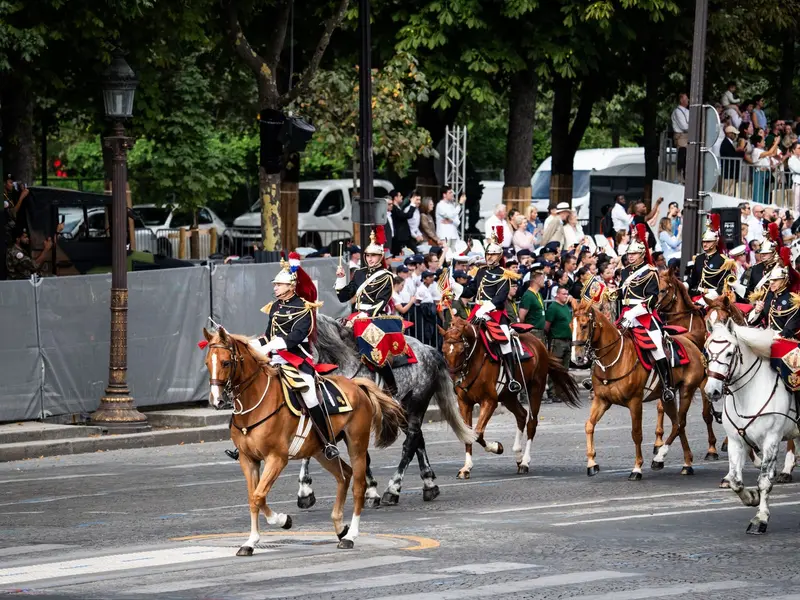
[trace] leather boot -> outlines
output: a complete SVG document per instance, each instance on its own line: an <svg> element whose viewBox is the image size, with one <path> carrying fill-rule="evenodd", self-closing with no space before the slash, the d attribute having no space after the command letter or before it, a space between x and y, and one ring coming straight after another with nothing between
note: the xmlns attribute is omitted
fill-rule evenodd
<svg viewBox="0 0 800 600"><path fill-rule="evenodd" d="M339 452L334 439L329 428L327 415L320 404L319 404L308 409L309 414L315 425L315 428L323 444L323 454L329 460L333 460L339 456Z"/></svg>
<svg viewBox="0 0 800 600"><path fill-rule="evenodd" d="M667 357L656 361L655 366L662 383L662 400L669 402L674 401L676 397L671 375L672 375L670 366Z"/></svg>
<svg viewBox="0 0 800 600"><path fill-rule="evenodd" d="M233 460L239 461L239 452L238 448L234 448L233 450L227 450L227 449L224 451L227 456Z"/></svg>
<svg viewBox="0 0 800 600"><path fill-rule="evenodd" d="M518 393L522 388L521 384L516 380L515 373L518 375L519 371L514 364L514 354L512 350L510 354L501 355L502 359L508 372L508 382L507 386L509 391L513 393Z"/></svg>
<svg viewBox="0 0 800 600"><path fill-rule="evenodd" d="M393 397L397 396L398 390L396 380L391 366L388 362L381 367L376 367L376 369L384 383L385 390Z"/></svg>

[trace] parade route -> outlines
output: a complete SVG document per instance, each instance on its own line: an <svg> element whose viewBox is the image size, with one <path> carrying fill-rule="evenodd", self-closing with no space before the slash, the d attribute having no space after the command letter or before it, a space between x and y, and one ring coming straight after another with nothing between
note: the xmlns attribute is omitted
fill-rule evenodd
<svg viewBox="0 0 800 600"><path fill-rule="evenodd" d="M296 508L298 463L291 463L271 491L267 503L291 515L295 526L289 531L269 528L262 518L262 538L251 558L236 558L235 551L248 536L249 520L244 481L237 464L224 457L225 442L65 456L0 464L0 594L79 598L305 598L422 599L513 598L607 600L674 598L800 599L794 582L797 533L800 521L800 482L775 486L768 534L761 537L744 535L753 511L717 484L728 468L725 453L719 462L704 462L705 434L697 400L690 413L689 434L696 460L694 477L680 476L682 457L679 447L671 449L664 471L645 470L642 482L627 481L634 457L627 411L614 406L598 426L596 441L601 472L591 479L586 476L584 421L587 410L546 404L532 451L531 475L517 475L511 447L514 433L509 414L493 419L486 439L502 441L507 453L491 456L476 447L471 480L459 481L454 477L463 463L464 450L443 423L425 425L427 447L441 493L434 502L423 502L416 464L408 470L398 506L365 509L354 551L337 550L329 517L334 481L313 462L311 469L317 504L307 511ZM399 458L399 444L373 453L372 462L382 492ZM645 449L652 447L655 406L645 406ZM746 471L747 485L754 484L757 472L750 464Z"/></svg>

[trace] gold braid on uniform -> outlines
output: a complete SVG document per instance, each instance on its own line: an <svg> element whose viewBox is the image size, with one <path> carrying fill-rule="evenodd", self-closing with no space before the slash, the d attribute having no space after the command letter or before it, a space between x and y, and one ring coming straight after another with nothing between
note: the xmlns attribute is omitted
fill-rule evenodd
<svg viewBox="0 0 800 600"><path fill-rule="evenodd" d="M515 281L521 279L522 277L520 274L515 272L508 269L504 269L503 272L502 279Z"/></svg>
<svg viewBox="0 0 800 600"><path fill-rule="evenodd" d="M642 295L639 295L632 289L634 284L646 283L652 277L657 277L657 272L653 270L649 270L646 274L641 275L632 281L630 285L626 286L625 294L635 299L642 300L646 298ZM647 285L642 285L643 290Z"/></svg>
<svg viewBox="0 0 800 600"><path fill-rule="evenodd" d="M762 287L755 290L748 295L748 300L752 303L762 300L766 294L767 291L765 287Z"/></svg>
<svg viewBox="0 0 800 600"><path fill-rule="evenodd" d="M797 293L791 292L790 295L793 307L794 306L800 308L800 293Z"/></svg>
<svg viewBox="0 0 800 600"><path fill-rule="evenodd" d="M789 307L783 310L773 306L769 308L769 316L770 326L774 329L781 331L783 328L776 321L774 317L784 317L789 318L797 312L800 308L800 295L796 294L792 294L792 301ZM796 302L795 296L799 297Z"/></svg>
<svg viewBox="0 0 800 600"><path fill-rule="evenodd" d="M362 302L361 297L363 296L367 299L369 304L375 304L377 301L377 295L384 290L387 286L391 288L393 284L393 277L391 273L387 272L374 280L362 290L361 294L357 294L356 299L357 304ZM372 297L374 293L376 297Z"/></svg>
<svg viewBox="0 0 800 600"><path fill-rule="evenodd" d="M704 264L701 275L700 287L708 287L707 278L713 278L721 274L726 271L730 271L736 268L736 262L730 258L726 258L720 267L716 269L709 267L707 262Z"/></svg>
<svg viewBox="0 0 800 600"><path fill-rule="evenodd" d="M305 307L291 312L281 313L275 314L272 319L272 327L270 339L274 338L276 330L283 336L288 336L291 331L291 325L296 321L302 318L307 314L312 313L312 323L313 321L313 316L312 309L306 305ZM290 326L288 330L284 328L287 324ZM279 318L281 322L279 324Z"/></svg>

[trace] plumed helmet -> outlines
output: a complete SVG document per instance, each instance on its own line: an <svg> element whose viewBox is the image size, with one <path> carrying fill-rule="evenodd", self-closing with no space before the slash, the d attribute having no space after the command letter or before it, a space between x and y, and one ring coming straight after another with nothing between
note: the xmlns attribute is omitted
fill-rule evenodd
<svg viewBox="0 0 800 600"><path fill-rule="evenodd" d="M778 263L770 272L768 278L769 281L779 280L783 280L788 279L789 275L789 269Z"/></svg>
<svg viewBox="0 0 800 600"><path fill-rule="evenodd" d="M296 275L291 269L290 265L283 260L281 260L281 270L277 274L271 283L275 284L275 283L296 285Z"/></svg>
<svg viewBox="0 0 800 600"><path fill-rule="evenodd" d="M383 226L377 226L375 230L370 233L370 243L364 250L364 254L369 255L377 255L384 256L385 252L384 244L386 240Z"/></svg>
<svg viewBox="0 0 800 600"><path fill-rule="evenodd" d="M711 214L707 220L706 228L702 236L702 242L717 242L719 239L719 222L720 218L718 214Z"/></svg>
<svg viewBox="0 0 800 600"><path fill-rule="evenodd" d="M647 243L647 231L644 224L640 223L631 229L631 239L625 254L643 254L645 262L652 265L652 261Z"/></svg>
<svg viewBox="0 0 800 600"><path fill-rule="evenodd" d="M485 250L485 255L492 255L503 254L503 248L497 234L497 227L492 232L491 236Z"/></svg>

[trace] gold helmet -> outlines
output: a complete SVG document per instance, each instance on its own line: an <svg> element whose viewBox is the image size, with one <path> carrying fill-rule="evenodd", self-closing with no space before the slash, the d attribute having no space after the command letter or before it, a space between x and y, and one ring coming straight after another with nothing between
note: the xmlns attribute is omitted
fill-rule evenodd
<svg viewBox="0 0 800 600"><path fill-rule="evenodd" d="M276 275L272 281L273 284L285 284L296 285L297 280L296 273L292 271L290 265L282 259L280 263L281 265L281 270Z"/></svg>
<svg viewBox="0 0 800 600"><path fill-rule="evenodd" d="M377 229L370 232L370 243L364 250L364 255L376 255L385 256L385 249L383 245L385 242L385 234L382 225L375 228Z"/></svg>
<svg viewBox="0 0 800 600"><path fill-rule="evenodd" d="M503 248L501 244L502 240L498 239L497 232L495 228L492 232L485 250L485 255L490 255L503 254ZM499 235L502 237L502 234Z"/></svg>

